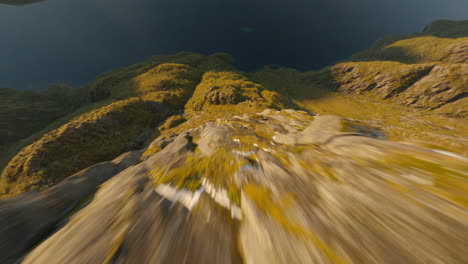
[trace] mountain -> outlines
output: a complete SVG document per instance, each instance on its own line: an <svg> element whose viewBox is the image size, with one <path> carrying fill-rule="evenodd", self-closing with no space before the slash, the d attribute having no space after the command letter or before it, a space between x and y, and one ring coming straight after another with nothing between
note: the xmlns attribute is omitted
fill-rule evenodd
<svg viewBox="0 0 468 264"><path fill-rule="evenodd" d="M233 67L231 55L219 53L208 56L186 52L168 56L155 56L144 62L103 74L87 85L73 91L56 88L32 101L25 93L5 89L0 114L11 117L2 126L9 131L3 143L5 157L10 157L0 179L0 263L49 263L408 263L466 263L465 249L468 226L465 220L468 169L467 164L467 138L468 38L467 21L437 21L428 26L423 33L385 38L369 49L353 56L348 60L318 71L305 72L269 65L255 72L243 72ZM32 125L31 131L20 135L26 125ZM39 109L35 115L28 116L30 109Z"/></svg>

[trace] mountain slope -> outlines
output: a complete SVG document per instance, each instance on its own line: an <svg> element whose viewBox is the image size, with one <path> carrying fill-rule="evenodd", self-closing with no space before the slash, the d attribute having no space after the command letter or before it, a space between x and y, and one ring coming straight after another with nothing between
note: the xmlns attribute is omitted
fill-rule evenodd
<svg viewBox="0 0 468 264"><path fill-rule="evenodd" d="M0 263L11 263L221 263L466 263L468 227L466 220L468 125L465 121L467 110L468 67L465 59L468 53L463 47L466 41L466 22L439 21L432 24L422 33L385 39L349 60L313 73L271 66L249 74L232 67L232 58L226 54L203 55L184 52L171 56L156 56L145 62L106 73L78 91L82 95L80 107L21 142L32 142L16 154L1 173L0 186ZM404 52L388 56L395 47ZM363 61L352 61L361 56Z"/></svg>
<svg viewBox="0 0 468 264"><path fill-rule="evenodd" d="M410 35L398 35L385 37L379 40L369 49L358 53L350 58L355 61L365 61L386 60L397 61L407 63L419 63L439 61L445 62L464 63L468 62L468 23L465 21L452 21L442 20L432 22L423 32Z"/></svg>
<svg viewBox="0 0 468 264"><path fill-rule="evenodd" d="M137 165L129 167L102 185L90 203L82 208L53 235L42 242L24 258L23 263L104 262L141 263L179 263L188 258L195 263L288 263L292 262L355 263L394 263L403 258L410 263L425 263L435 260L453 263L464 263L466 223L459 217L466 204L466 163L464 159L456 158L430 150L381 140L384 136L381 132L363 124L335 116L312 116L305 112L289 109L278 111L268 109L262 112L218 119L169 138L163 135L154 141L166 141L161 150L147 156ZM11 216L20 209L25 215L41 204L57 200L65 190L82 183L70 181L75 177L86 179L95 175L90 169L72 177L66 185L59 185L45 196L32 199L26 195L18 197L21 207L7 201L0 205L0 215L7 207ZM16 216L17 229L22 231L29 221ZM45 210L39 214L60 220L60 215ZM10 246L9 256L14 257L16 248ZM255 131L261 125L261 135ZM41 232L42 228L36 228L33 232Z"/></svg>
<svg viewBox="0 0 468 264"><path fill-rule="evenodd" d="M67 112L65 108L57 102L51 100L46 95L28 91L20 91L4 88L0 88L0 145L2 145L26 137L42 128L54 120L66 114Z"/></svg>

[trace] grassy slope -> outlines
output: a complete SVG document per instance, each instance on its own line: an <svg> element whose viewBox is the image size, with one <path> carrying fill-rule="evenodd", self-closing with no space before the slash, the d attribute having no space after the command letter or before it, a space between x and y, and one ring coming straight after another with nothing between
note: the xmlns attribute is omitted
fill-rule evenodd
<svg viewBox="0 0 468 264"><path fill-rule="evenodd" d="M287 68L273 69L267 67L255 73L247 74L235 71L231 65L232 58L225 54L216 54L208 57L197 54L183 52L172 56L156 56L145 62L103 74L80 91L85 91L88 104L27 139L21 141L8 150L10 154L29 143L36 142L23 150L4 172L4 180L10 178L10 182L19 175L14 171L26 168L13 192L17 193L43 183L45 179L57 180L85 166L119 154L123 150L122 145L136 136L136 131L141 132L141 125L129 130L126 137L117 143L112 139L104 142L117 147L105 155L94 152L94 144L102 138L83 139L93 143L79 150L81 157L86 157L83 162L69 170L51 164L60 159L61 151L48 151L52 154L42 169L35 169L28 165L31 157L45 149L44 142L61 142L52 136L63 130L76 131L81 123L89 123L85 116L79 117L68 123L71 118L104 105L131 97L140 97L147 101L162 103L172 109L173 113L185 110L185 115L176 117L182 120L191 120L169 130L175 132L179 132L215 119L250 112L260 111L265 108L301 107L317 113L333 113L364 121L383 129L392 140L417 140L443 146L449 149L466 154L467 145L462 136L468 134L468 126L458 119L442 117L434 112L403 106L395 105L394 101L381 101L387 97L377 93L351 94L347 95L336 93L337 83L348 80L336 72L337 67L330 67L317 72L301 72ZM374 84L370 83L378 77L368 73L373 71L384 75L392 80L387 96L399 92L419 79L418 70L427 71L424 67L433 67L435 63L416 65L406 65L396 62L372 61L360 65L367 65L363 71L357 71L352 79L360 79L358 90L364 85L373 88ZM379 41L371 50L387 42L386 45L411 43L414 35ZM436 22L428 28L425 32L442 32ZM77 140L72 136L58 136L66 142ZM23 184L22 178L33 178L33 184ZM71 148L63 152L70 156L78 154ZM463 30L453 30L452 34L465 34ZM459 100L455 102L465 108L465 100ZM92 129L85 133L86 137L94 135ZM290 103L283 95L292 98L296 104ZM111 105L91 113L101 113ZM428 58L442 60L432 53ZM429 38L417 36L418 42ZM417 52L423 53L433 48L428 49L424 48ZM451 37L443 33L440 37ZM352 72L345 70L345 74Z"/></svg>
<svg viewBox="0 0 468 264"><path fill-rule="evenodd" d="M176 69L167 72L155 70L152 72L149 71L164 63L183 65L190 68L191 73L182 73L185 74L190 74L192 79L198 81L204 72L210 70L220 70L231 69L232 58L226 54L214 54L210 56L205 56L194 53L182 52L175 55L167 56L155 56L144 62L120 69L114 70L99 76L91 83L86 87L91 101L97 101L108 98L119 99L142 95L154 91L160 90L161 85L167 85L163 82L173 82L173 77L177 77ZM188 69L177 69L183 71L188 71ZM156 78L153 73L160 74ZM152 82L160 82L158 83L150 83Z"/></svg>
<svg viewBox="0 0 468 264"><path fill-rule="evenodd" d="M467 92L467 85L466 74L458 68L464 68L467 64L433 61L441 58L438 48L431 41L437 39L453 43L465 43L468 35L468 21L436 21L427 27L424 32L411 35L387 37L378 41L368 50L353 56L350 60L356 60L361 56L367 55L368 62L346 62L314 72L302 72L288 68L272 69L267 67L251 75L252 79L265 86L292 97L297 104L306 109L319 114L337 114L368 122L379 127L384 130L390 139L400 141L404 140L419 141L423 144L428 144L468 155L468 145L464 137L468 132L468 124L460 119L447 117L438 113L447 113L451 115L462 111L466 114L468 106L468 100L462 96ZM436 65L447 71L442 74L434 74L434 81L448 84L456 94L451 94L445 98L437 97L444 92L434 96L429 93L433 84L430 79L406 91L406 86L412 84L428 73L428 68ZM416 94L417 96L428 94L430 98L441 100L458 97L462 98L452 103L441 105L439 101L434 103L440 107L437 112L395 104ZM418 64L407 64L401 63L405 58L397 58L392 61L380 61L378 56L382 49L393 45L405 47L409 50L415 49L413 55L420 52ZM391 79L388 91L370 92L374 87L383 82L385 78ZM350 90L345 94L337 92L338 83L345 83ZM420 107L430 107L434 102L422 101ZM430 41L423 45L414 45L425 41ZM381 99L393 97L398 96L387 101ZM420 63L427 60L432 62ZM352 72L351 67L357 68ZM401 96L402 91L407 92Z"/></svg>
<svg viewBox="0 0 468 264"><path fill-rule="evenodd" d="M205 98L203 89L216 85L224 89L232 89L235 93L223 95L226 100L241 100L224 109L231 113L235 107L238 113L245 111L248 106L260 111L268 107L285 107L281 104L286 99L250 81L238 73L219 71L230 69L230 57L224 54L217 54L206 57L197 54L181 53L174 56L164 57L156 57L146 62L105 74L83 89L87 92L87 101L96 103L88 104L28 138L19 142L6 151L9 155L24 147L8 164L3 171L1 187L6 197L31 189L41 189L62 179L92 164L112 158L123 152L131 149L143 142L150 136L149 131L169 113L176 113L184 109L186 102L191 98L191 102L195 102L197 98L201 100ZM226 102L219 102L204 109L205 118L212 118L207 108L215 108L218 114ZM148 110L148 104L158 106L158 112ZM201 97L192 95L197 85L196 94L202 93ZM202 82L197 86L202 76L207 70ZM124 99L135 95L134 99ZM113 101L117 102L103 107Z"/></svg>
<svg viewBox="0 0 468 264"><path fill-rule="evenodd" d="M368 49L351 56L351 61L364 61L387 60L397 61L407 63L418 63L434 61L455 62L468 62L466 54L468 42L468 21L457 21L442 20L431 23L423 32L406 35L397 35L385 37L377 41ZM456 48L461 46L464 54L452 56Z"/></svg>
<svg viewBox="0 0 468 264"><path fill-rule="evenodd" d="M468 124L457 118L448 118L435 113L431 111L396 105L390 102L383 102L379 99L368 95L357 95L329 94L329 96L316 100L302 100L297 103L307 109L312 110L319 114L336 114L359 120L380 128L385 132L389 140L400 141L409 141L418 142L422 145L432 145L432 147L445 149L460 153L464 155L468 155L468 145L463 136L468 134Z"/></svg>
<svg viewBox="0 0 468 264"><path fill-rule="evenodd" d="M126 151L139 148L146 138L144 133L148 134L151 128L164 117L157 103L136 98L120 101L87 113L46 134L32 144L26 147L16 156L12 159L2 173L0 185L4 196L13 195L27 190L40 188L56 182L78 171L98 162L109 160Z"/></svg>
<svg viewBox="0 0 468 264"><path fill-rule="evenodd" d="M64 125L73 119L84 114L109 104L113 102L113 100L106 100L95 103L88 104L79 108L56 120L48 124L42 129L38 131L23 139L13 141L9 144L0 146L0 172L5 167L12 157L14 157L20 150L29 145L40 139L44 135L55 129L59 128L60 126Z"/></svg>
<svg viewBox="0 0 468 264"><path fill-rule="evenodd" d="M433 111L395 104L393 100L383 100L373 93L358 94L354 93L346 94L337 92L329 83L335 78L329 75L330 71L326 69L318 72L302 72L291 69L263 69L253 74L252 78L260 83L277 91L289 90L289 94L299 106L314 113L321 114L336 114L366 122L383 130L388 136L390 140L402 141L407 140L430 144L448 149L467 155L468 144L462 137L468 133L468 124L459 118L452 118L441 115Z"/></svg>
<svg viewBox="0 0 468 264"><path fill-rule="evenodd" d="M4 88L0 88L0 145L26 137L44 127L50 122L66 114L67 110L64 106L51 100L46 95L28 91L20 91Z"/></svg>
<svg viewBox="0 0 468 264"><path fill-rule="evenodd" d="M466 53L468 49L468 38L441 38L433 36L415 36L415 37L399 40L390 44L383 46L379 44L368 50L364 51L352 56L352 61L365 61L384 60L397 61L405 63L415 63L434 62L434 61L459 63L468 62L468 57Z"/></svg>

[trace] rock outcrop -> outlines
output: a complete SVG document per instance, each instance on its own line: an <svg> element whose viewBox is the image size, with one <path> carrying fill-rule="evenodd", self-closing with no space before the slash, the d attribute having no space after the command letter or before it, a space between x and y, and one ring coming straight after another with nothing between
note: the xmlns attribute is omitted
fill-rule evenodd
<svg viewBox="0 0 468 264"><path fill-rule="evenodd" d="M243 109L250 108L259 109L271 107L280 108L284 108L287 103L285 98L277 93L266 89L259 84L251 81L241 74L230 72L209 72L204 74L200 83L197 87L192 97L188 102L186 106L186 110L196 111L209 110L210 107L216 109L216 106L238 105L238 107Z"/></svg>
<svg viewBox="0 0 468 264"><path fill-rule="evenodd" d="M244 73L231 66L232 58L225 54L204 55L183 52L172 56L156 56L145 62L103 74L90 84L80 89L80 107L25 142L32 142L13 157L0 176L0 263L11 263L328 263L467 263L466 249L468 245L467 198L468 159L451 149L466 153L468 127L464 119L468 112L467 90L468 76L465 24L441 21L433 24L420 34L386 38L359 55L363 61L344 62L317 72L304 72L278 67L267 67L254 73ZM457 26L443 31L446 25Z"/></svg>
<svg viewBox="0 0 468 264"><path fill-rule="evenodd" d="M460 189L466 176L466 159L449 156L432 150L408 146L375 138L384 138L377 131L351 120L335 116L313 116L303 111L270 109L259 113L218 120L189 130L175 137L159 151L149 155L142 163L127 169L103 184L87 206L75 213L69 222L41 243L24 258L23 263L177 263L181 262L200 263L383 263L407 262L414 263L441 262L466 263L464 251L468 227L462 216L464 212L463 193ZM280 135L304 139L291 143L274 141Z"/></svg>
<svg viewBox="0 0 468 264"><path fill-rule="evenodd" d="M0 202L0 263L11 263L23 256L32 247L51 232L65 224L67 220L67 214L72 214L74 210L78 210L85 206L89 201L99 185L106 181L114 175L129 167L138 163L141 152L135 151L126 153L111 161L100 163L83 170L69 177L60 183L41 193L37 192L28 192L17 196L11 199Z"/></svg>
<svg viewBox="0 0 468 264"><path fill-rule="evenodd" d="M436 109L445 106L454 112L445 111L448 115L460 117L466 117L468 109L466 105L462 104L458 109L454 109L450 105L467 97L468 93L468 64L412 64L408 65L395 62L360 62L358 63L342 63L335 66L330 69L330 73L333 77L333 85L341 92L349 94L358 93L372 93L382 99L393 99L396 103L419 108L432 109Z"/></svg>

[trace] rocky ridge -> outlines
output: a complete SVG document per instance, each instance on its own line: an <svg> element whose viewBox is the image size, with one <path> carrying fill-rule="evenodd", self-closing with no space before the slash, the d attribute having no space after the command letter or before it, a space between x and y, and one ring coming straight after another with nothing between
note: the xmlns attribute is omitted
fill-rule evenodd
<svg viewBox="0 0 468 264"><path fill-rule="evenodd" d="M103 74L90 84L78 90L80 107L30 139L33 143L26 146L13 157L3 171L0 182L0 263L385 263L466 263L467 209L467 158L450 148L466 150L466 91L468 80L464 49L452 56L438 57L445 49L433 53L433 39L421 34L380 41L367 54L377 56L370 60L344 62L317 72L304 72L270 66L253 73L238 72L231 64L233 59L227 54L202 55L184 52L171 56L156 56L145 62ZM466 40L463 29L442 31L439 23L432 24L424 33L462 47ZM380 61L378 50L394 44L409 51L389 61ZM414 51L414 41L427 43ZM440 141L447 149L427 144ZM422 144L413 138L426 140Z"/></svg>
<svg viewBox="0 0 468 264"><path fill-rule="evenodd" d="M389 142L379 130L338 116L314 116L304 111L267 109L263 112L216 120L177 135L157 137L154 144L167 140L161 150L145 155L136 166L132 161L124 166L130 166L102 185L88 205L73 215L70 220L53 235L43 241L23 259L23 263L182 263L288 263L292 262L319 263L395 263L403 260L412 263L442 262L463 263L467 260L462 250L468 246L463 238L468 229L462 188L466 187L466 158L450 156L446 153ZM43 200L53 199L71 185L78 185L72 180L78 176L73 176L50 192ZM21 206L22 210L32 207L35 199L19 198L22 203L4 206L0 213ZM77 202L61 200L65 205L74 206ZM53 211L40 211L40 215L53 215ZM18 231L20 227L10 227L1 230ZM91 168L80 175L87 175Z"/></svg>

